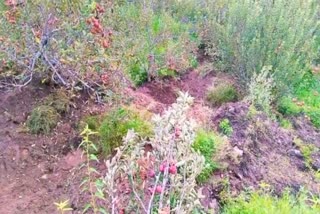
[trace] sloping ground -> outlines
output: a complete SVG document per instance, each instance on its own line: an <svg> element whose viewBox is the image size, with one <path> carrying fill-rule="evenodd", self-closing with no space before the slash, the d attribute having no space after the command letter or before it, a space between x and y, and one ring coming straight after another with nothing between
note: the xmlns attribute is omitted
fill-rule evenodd
<svg viewBox="0 0 320 214"><path fill-rule="evenodd" d="M72 168L83 162L80 151L75 149L79 146L78 134L75 128L81 114L84 114L85 109L77 108L73 108L71 112L62 119L53 133L48 136L39 136L27 134L24 129L23 124L29 114L36 104L50 92L48 88L28 86L22 90L9 91L0 93L0 190L0 213L7 214L32 213L57 213L54 202L70 198L75 209L79 200L79 179L75 177L77 171ZM83 106L80 102L78 106Z"/></svg>
<svg viewBox="0 0 320 214"><path fill-rule="evenodd" d="M297 190L303 186L314 192L320 192L320 186L315 179L311 170L307 168L300 150L294 143L294 139L299 138L304 143L320 148L320 133L312 127L309 122L302 119L293 119L294 130L286 130L263 115L250 113L249 105L243 102L226 104L217 109L210 108L205 99L207 88L214 84L225 81L229 78L224 75L220 76L212 73L202 77L197 71L190 71L179 79L148 83L137 89L127 88L124 94L133 101L130 104L143 111L147 110L156 113L160 113L175 101L178 90L188 91L195 99L195 104L189 113L200 125L217 129L219 121L223 118L228 118L234 130L229 142L217 157L225 168L217 171L212 178L200 191L204 195L203 204L207 207L217 207L217 204L226 188L226 180L230 192L235 195L245 188L251 187L255 188L264 183L274 186L278 193L286 187L290 187ZM85 201L85 195L81 194L79 186L84 174L78 167L83 161L81 151L77 150L80 141L77 128L79 121L84 115L93 114L99 114L107 111L107 107L96 105L86 99L81 98L74 102L74 106L68 114L64 115L54 132L48 136L37 136L24 133L23 124L34 106L43 98L50 93L49 89L30 86L21 91L0 92L0 213L10 214L15 213L56 213L54 202L69 199L74 213L80 213ZM312 155L312 165L315 169L318 165L320 153L318 149ZM103 168L103 163L99 167Z"/></svg>
<svg viewBox="0 0 320 214"><path fill-rule="evenodd" d="M211 197L220 200L220 192L225 191L222 183L227 179L229 182L228 187L230 192L235 195L244 189L257 188L262 185L270 185L275 189L275 193L279 194L286 188L290 188L296 191L303 187L316 194L320 194L320 183L316 179L313 172L308 168L301 152L294 142L298 136L303 140L303 144L312 144L319 149L320 136L318 132L312 127L308 121L299 122L300 125L295 125L298 130L286 130L280 127L277 123L272 121L264 115L258 113L250 112L248 104L240 102L238 103L229 103L219 108L212 116L212 121L217 128L220 119L227 118L233 127L233 133L229 140L230 145L222 152L220 161L225 164L225 169L219 170L213 177L213 184L206 187L204 193L207 197ZM319 151L315 150L315 156L319 155Z"/></svg>

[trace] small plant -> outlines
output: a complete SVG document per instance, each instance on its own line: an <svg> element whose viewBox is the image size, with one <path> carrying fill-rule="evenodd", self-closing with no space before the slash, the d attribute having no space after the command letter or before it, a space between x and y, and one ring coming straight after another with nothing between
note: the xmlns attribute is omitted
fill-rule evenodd
<svg viewBox="0 0 320 214"><path fill-rule="evenodd" d="M100 176L100 175L96 168L92 166L92 162L99 162L98 157L93 153L98 151L98 147L89 139L93 136L97 134L97 133L90 130L88 124L86 126L80 135L81 135L83 139L80 145L83 149L86 157L86 161L85 165L86 169L86 176L82 182L81 181L80 187L83 189L81 190L89 193L90 197L89 203L87 203L83 209L83 213L85 213L89 210L91 210L95 213L105 213L105 209L102 207L100 207L98 201L100 200L105 201L104 188L104 183L102 179L96 177Z"/></svg>
<svg viewBox="0 0 320 214"><path fill-rule="evenodd" d="M58 90L52 94L51 94L47 97L45 99L43 103L45 105L47 105L52 107L57 110L58 113L62 114L68 112L70 109L70 98L65 90L61 89Z"/></svg>
<svg viewBox="0 0 320 214"><path fill-rule="evenodd" d="M133 130L129 130L122 145L116 150L117 152L114 157L107 161L107 172L104 181L106 185L106 198L109 203L109 213L145 213L149 214L154 213L190 213L200 205L195 189L196 185L196 179L203 169L205 162L204 157L195 151L192 147L195 135L194 131L195 125L193 121L187 118L187 111L193 100L186 94L181 94L174 105L161 115L155 115L152 120L154 124L154 136L148 140L141 139ZM153 149L144 150L147 145Z"/></svg>
<svg viewBox="0 0 320 214"><path fill-rule="evenodd" d="M296 137L293 141L294 144L298 147L301 152L301 153L303 156L305 164L308 168L312 170L311 163L312 165L312 155L316 150L317 152L317 148L316 146L312 144L308 144L304 143L301 139L297 138Z"/></svg>
<svg viewBox="0 0 320 214"><path fill-rule="evenodd" d="M281 118L280 121L280 126L286 129L292 129L293 127L293 126L290 120L289 120L285 118Z"/></svg>
<svg viewBox="0 0 320 214"><path fill-rule="evenodd" d="M271 105L273 98L272 92L273 86L273 79L271 75L270 77L271 67L263 67L262 71L258 74L254 73L249 84L247 100L248 100L252 103L251 104L255 106L257 110L265 112L268 116L272 116Z"/></svg>
<svg viewBox="0 0 320 214"><path fill-rule="evenodd" d="M201 130L201 131L197 132L197 134L193 145L192 146L194 149L204 156L205 160L205 166L201 173L198 175L197 180L198 183L203 183L207 181L210 177L211 176L213 171L218 168L218 163L214 162L213 157L216 151L217 143L216 135L214 133Z"/></svg>
<svg viewBox="0 0 320 214"><path fill-rule="evenodd" d="M69 200L66 200L62 202L53 203L56 205L58 212L61 212L59 213L64 214L66 212L74 210L71 208L70 209Z"/></svg>
<svg viewBox="0 0 320 214"><path fill-rule="evenodd" d="M221 120L219 124L219 128L222 133L228 136L231 136L233 132L233 129L230 122L226 117L225 119Z"/></svg>
<svg viewBox="0 0 320 214"><path fill-rule="evenodd" d="M99 132L100 139L101 143L102 151L104 155L109 155L114 149L122 144L123 139L128 131L128 130L132 129L142 137L149 137L152 135L151 126L149 123L140 118L138 114L134 112L124 108L119 108L109 113L102 121L100 126L97 131Z"/></svg>
<svg viewBox="0 0 320 214"><path fill-rule="evenodd" d="M42 105L37 107L32 111L30 116L27 121L26 124L30 132L34 134L41 134L39 133L47 134L57 125L59 117L59 115L55 109L53 107L45 105Z"/></svg>
<svg viewBox="0 0 320 214"><path fill-rule="evenodd" d="M223 208L222 214L240 214L244 213L257 214L267 214L271 213L288 214L302 214L300 213L309 214L316 214L320 212L319 201L318 203L319 197L312 197L305 191L301 191L294 195L290 194L289 191L284 192L281 196L278 197L271 194L271 192L266 190L259 190L251 193L243 194L234 199L230 199Z"/></svg>
<svg viewBox="0 0 320 214"><path fill-rule="evenodd" d="M238 99L238 94L236 90L232 84L228 83L223 83L225 84L220 84L210 89L209 90L207 94L207 99L213 107L214 106L218 106L224 103L237 101L236 100Z"/></svg>

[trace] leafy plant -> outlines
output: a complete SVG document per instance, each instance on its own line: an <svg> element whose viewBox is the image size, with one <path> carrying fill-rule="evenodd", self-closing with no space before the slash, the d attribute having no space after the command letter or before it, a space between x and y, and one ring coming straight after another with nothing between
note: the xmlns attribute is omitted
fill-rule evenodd
<svg viewBox="0 0 320 214"><path fill-rule="evenodd" d="M123 139L128 131L128 130L132 129L142 137L148 137L152 136L151 124L150 124L142 119L140 117L137 113L124 108L119 108L109 113L102 121L100 126L97 131L99 132L100 139L101 143L102 151L104 155L109 155L114 149L122 144Z"/></svg>
<svg viewBox="0 0 320 214"><path fill-rule="evenodd" d="M34 134L41 134L39 133L47 134L56 126L58 122L59 116L58 112L52 107L50 106L42 105L33 109L26 123L27 126L30 132Z"/></svg>
<svg viewBox="0 0 320 214"><path fill-rule="evenodd" d="M292 214L301 214L299 213L314 214L319 213L320 211L319 203L315 203L311 202L311 198L309 194L306 193L306 191L301 191L295 195L292 195L287 191L280 197L273 196L270 192L266 191L256 191L248 194L243 194L236 198L229 201L224 207L222 213L227 214L241 214L245 213L256 214L267 214L271 213Z"/></svg>
<svg viewBox="0 0 320 214"><path fill-rule="evenodd" d="M221 120L219 124L219 128L222 133L228 136L231 136L233 132L233 129L230 122L226 117L225 119Z"/></svg>
<svg viewBox="0 0 320 214"><path fill-rule="evenodd" d="M269 74L271 71L271 67L263 67L262 71L258 74L254 73L248 87L248 94L247 98L256 109L265 112L267 115L272 116L271 106L273 99L272 90L274 86L273 84L273 80L272 76L270 77L269 78Z"/></svg>
<svg viewBox="0 0 320 214"><path fill-rule="evenodd" d="M238 94L236 90L232 84L228 83L223 83L225 84L220 84L216 86L214 86L210 89L209 90L207 94L207 99L210 103L210 104L214 106L218 106L224 103L228 102L232 102L237 100L238 98Z"/></svg>
<svg viewBox="0 0 320 214"><path fill-rule="evenodd" d="M83 192L88 192L90 196L89 204L88 202L83 209L83 213L85 213L89 210L91 210L95 213L106 213L105 209L99 206L99 201L105 201L105 195L104 190L105 186L103 180L96 177L100 175L96 168L90 163L95 162L99 162L98 157L93 153L98 151L98 147L89 139L93 136L98 134L89 129L88 124L84 129L80 135L81 135L83 139L80 146L84 148L84 152L86 157L86 162L84 166L86 167L86 176L82 182L81 182L80 186Z"/></svg>
<svg viewBox="0 0 320 214"><path fill-rule="evenodd" d="M74 209L70 208L69 204L69 200L64 200L66 201L54 203L56 206L58 211L62 214L63 214L68 211L72 211Z"/></svg>
<svg viewBox="0 0 320 214"><path fill-rule="evenodd" d="M198 131L194 142L192 146L193 147L195 151L197 151L204 156L205 160L205 166L201 173L199 174L197 178L196 178L198 183L203 183L207 181L210 177L211 176L213 171L218 168L218 164L213 160L213 157L216 151L217 143L217 138L215 134L211 132L207 132L202 130Z"/></svg>
<svg viewBox="0 0 320 214"><path fill-rule="evenodd" d="M195 191L197 177L203 169L205 160L203 156L193 150L192 146L195 135L194 131L195 125L193 121L187 118L186 113L193 99L186 94L180 94L176 103L161 115L155 115L153 119L155 136L150 139L145 141L130 129L124 140L123 145L118 148L114 157L107 161L107 172L105 178L107 199L110 204L110 212L139 212L150 213L154 212L165 213L169 213L172 211L180 213L189 213L200 204ZM125 187L127 194L123 194L124 189L118 189L119 186ZM153 149L144 150L147 145Z"/></svg>

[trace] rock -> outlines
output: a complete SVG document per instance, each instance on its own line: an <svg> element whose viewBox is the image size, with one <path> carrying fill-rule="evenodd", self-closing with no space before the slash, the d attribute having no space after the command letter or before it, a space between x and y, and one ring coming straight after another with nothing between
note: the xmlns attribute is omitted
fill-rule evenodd
<svg viewBox="0 0 320 214"><path fill-rule="evenodd" d="M239 149L236 145L233 149L233 151L237 158L238 157L242 157L243 155L243 150Z"/></svg>
<svg viewBox="0 0 320 214"><path fill-rule="evenodd" d="M49 179L48 178L48 176L49 175L45 174L43 176L42 175L40 179L45 180Z"/></svg>
<svg viewBox="0 0 320 214"><path fill-rule="evenodd" d="M301 152L299 151L301 150L296 149L292 149L288 151L288 153L290 156L294 156L299 158L302 159L303 159L303 156Z"/></svg>
<svg viewBox="0 0 320 214"><path fill-rule="evenodd" d="M311 164L313 169L316 171L320 171L320 158L316 159L311 163L313 164Z"/></svg>

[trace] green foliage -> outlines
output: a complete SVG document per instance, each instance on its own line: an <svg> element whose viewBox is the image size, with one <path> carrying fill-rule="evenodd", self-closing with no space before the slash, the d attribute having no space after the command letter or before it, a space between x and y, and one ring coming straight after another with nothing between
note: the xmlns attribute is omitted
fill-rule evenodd
<svg viewBox="0 0 320 214"><path fill-rule="evenodd" d="M292 99L288 97L284 97L279 101L278 106L278 110L281 114L286 115L296 115L300 114L303 110L301 107L296 104L297 103L292 102Z"/></svg>
<svg viewBox="0 0 320 214"><path fill-rule="evenodd" d="M226 117L225 119L221 120L219 124L219 128L222 133L228 136L231 136L233 132L233 129L230 122Z"/></svg>
<svg viewBox="0 0 320 214"><path fill-rule="evenodd" d="M308 144L304 142L300 139L299 138L295 138L293 141L294 144L298 147L301 152L302 156L303 154L305 164L308 168L313 169L311 168L312 158L312 154L318 150L318 149L315 145L311 144Z"/></svg>
<svg viewBox="0 0 320 214"><path fill-rule="evenodd" d="M306 114L310 119L310 120L316 128L320 128L320 107L316 106L311 106L307 103L303 101L299 101L296 99L291 99L287 97L284 97L279 101L278 106L278 111L282 114L286 116L290 116L291 115L296 116L302 113Z"/></svg>
<svg viewBox="0 0 320 214"><path fill-rule="evenodd" d="M114 62L118 62L120 68L122 68L136 85L140 85L149 79L174 76L175 72L180 73L195 63L192 59L194 60L199 39L195 36L196 32L191 28L195 25L188 18L183 20L179 16L183 16L173 4L178 4L177 1L170 1L172 7L163 7L161 2L149 2L135 1L121 4L114 7L112 13L107 11L104 21L104 24L114 30L117 36L113 38L113 45L106 53Z"/></svg>
<svg viewBox="0 0 320 214"><path fill-rule="evenodd" d="M295 86L299 84L306 73L310 71L311 64L317 56L319 49L319 45L316 41L319 30L319 22L318 18L319 5L317 0L308 0L304 1L296 0L291 1L283 0L272 1L268 0L255 1L253 0L242 0L244 1L232 0L227 1L219 0L213 2L210 9L212 17L211 33L212 45L208 52L218 56L218 60L222 61L226 70L234 73L245 86L254 73L259 73L264 66L272 66L273 75L276 85L277 92L283 94L289 90L293 90Z"/></svg>
<svg viewBox="0 0 320 214"><path fill-rule="evenodd" d="M118 109L111 112L105 117L103 119L100 126L97 131L99 132L100 139L101 143L102 151L104 155L108 155L112 152L114 148L118 147L123 143L123 138L127 134L128 130L132 129L142 137L148 137L152 135L152 131L151 126L148 122L141 119L137 113L128 110L123 108Z"/></svg>
<svg viewBox="0 0 320 214"><path fill-rule="evenodd" d="M70 109L70 99L66 91L61 89L59 90L58 90L52 94L51 93L48 97L47 96L42 104L50 106L57 110L57 112L61 114L64 113L68 112Z"/></svg>
<svg viewBox="0 0 320 214"><path fill-rule="evenodd" d="M215 87L213 87L208 91L207 96L207 100L209 101L212 106L218 106L224 103L228 102L232 102L237 100L238 98L238 94L236 90L232 84L228 83L223 83L225 84L220 84Z"/></svg>
<svg viewBox="0 0 320 214"><path fill-rule="evenodd" d="M39 133L47 134L57 125L59 117L59 115L56 110L52 107L50 106L42 105L37 107L32 111L30 116L27 121L26 124L30 132L34 134L41 134Z"/></svg>
<svg viewBox="0 0 320 214"><path fill-rule="evenodd" d="M307 193L303 192L299 192L296 196L292 195L288 192L286 192L280 197L273 196L271 193L264 191L257 191L250 194L243 194L239 196L235 199L231 200L227 203L223 209L222 213L225 214L271 214L269 213L278 214L315 214L320 212L320 208L319 204L316 200L312 200Z"/></svg>
<svg viewBox="0 0 320 214"><path fill-rule="evenodd" d="M196 179L198 183L203 183L207 181L211 176L213 171L218 168L218 164L214 162L213 157L216 151L217 145L217 137L214 133L201 130L202 131L198 131L194 142L192 146L194 149L204 156L205 160L205 166L201 173L198 175L197 179Z"/></svg>
<svg viewBox="0 0 320 214"><path fill-rule="evenodd" d="M267 115L272 116L271 108L271 104L273 100L272 90L273 86L273 82L272 75L270 78L269 74L271 71L271 67L264 67L261 72L261 73L258 74L254 73L248 87L248 94L247 98L251 103L253 105L259 110L265 112Z"/></svg>
<svg viewBox="0 0 320 214"><path fill-rule="evenodd" d="M292 125L291 121L287 119L283 118L281 118L280 121L280 126L286 129L292 129L293 126Z"/></svg>

